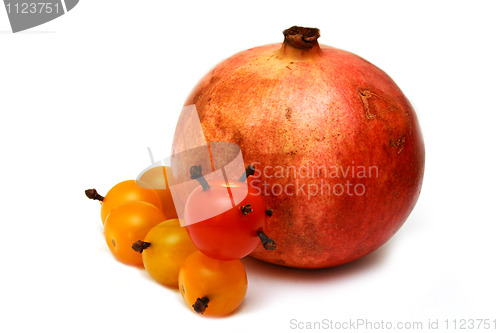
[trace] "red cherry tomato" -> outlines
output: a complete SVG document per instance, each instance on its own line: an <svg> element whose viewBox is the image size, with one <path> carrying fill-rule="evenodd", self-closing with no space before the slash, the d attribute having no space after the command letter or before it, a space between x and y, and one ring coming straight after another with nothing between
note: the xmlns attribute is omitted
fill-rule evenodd
<svg viewBox="0 0 500 333"><path fill-rule="evenodd" d="M201 176L201 172L194 175L203 185L191 193L186 203L184 217L187 232L195 245L201 252L210 257L219 260L233 260L241 258L249 254L262 242L266 249L273 250L275 246L274 242L265 236L263 231L266 223L266 214L270 216L270 210L266 211L265 205L262 197L258 190L240 181L232 181L227 183L223 180L206 182Z"/></svg>

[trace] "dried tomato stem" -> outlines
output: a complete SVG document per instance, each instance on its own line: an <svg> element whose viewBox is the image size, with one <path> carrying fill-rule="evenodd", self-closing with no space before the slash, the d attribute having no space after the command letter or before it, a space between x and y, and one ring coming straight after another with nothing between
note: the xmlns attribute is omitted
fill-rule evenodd
<svg viewBox="0 0 500 333"><path fill-rule="evenodd" d="M243 215L247 215L252 212L253 212L253 209L252 209L250 204L248 204L246 205L241 207L241 211Z"/></svg>
<svg viewBox="0 0 500 333"><path fill-rule="evenodd" d="M88 189L84 191L86 195L89 199L98 200L102 202L104 199L104 197L97 193L96 189Z"/></svg>
<svg viewBox="0 0 500 333"><path fill-rule="evenodd" d="M256 167L250 164L251 165L248 165L245 171L242 175L239 180L240 182L244 182L250 175L254 175L256 169L254 168Z"/></svg>
<svg viewBox="0 0 500 333"><path fill-rule="evenodd" d="M257 234L260 239L263 246L266 250L274 250L276 249L276 245L275 241L270 238L261 230L257 231Z"/></svg>
<svg viewBox="0 0 500 333"><path fill-rule="evenodd" d="M203 314L208 306L209 301L210 301L208 297L205 296L201 298L197 298L196 302L191 306L193 307L195 312L199 314Z"/></svg>
<svg viewBox="0 0 500 333"><path fill-rule="evenodd" d="M194 179L198 181L202 187L204 192L205 191L207 190L211 187L203 176L202 172L202 168L201 165L197 165L199 166L192 166L190 169L190 173L191 179Z"/></svg>
<svg viewBox="0 0 500 333"><path fill-rule="evenodd" d="M142 241L143 240L139 240L132 244L132 249L137 252L142 253L143 251L151 246L151 243Z"/></svg>

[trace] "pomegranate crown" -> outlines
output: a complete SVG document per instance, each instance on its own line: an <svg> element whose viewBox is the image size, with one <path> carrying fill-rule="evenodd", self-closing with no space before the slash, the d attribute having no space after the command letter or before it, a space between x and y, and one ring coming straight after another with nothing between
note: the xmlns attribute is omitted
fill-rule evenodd
<svg viewBox="0 0 500 333"><path fill-rule="evenodd" d="M293 26L283 31L283 34L285 38L285 42L296 48L302 49L306 49L311 48L316 44L317 40L320 36L320 31L318 28L314 28L295 26Z"/></svg>

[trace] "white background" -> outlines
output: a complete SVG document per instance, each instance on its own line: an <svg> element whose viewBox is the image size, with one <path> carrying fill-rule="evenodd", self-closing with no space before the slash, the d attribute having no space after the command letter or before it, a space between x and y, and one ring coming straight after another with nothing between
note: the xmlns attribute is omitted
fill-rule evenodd
<svg viewBox="0 0 500 333"><path fill-rule="evenodd" d="M186 332L294 332L292 320L303 322L330 320L336 322L363 319L373 322L421 321L426 329L429 320L439 319L440 331L445 331L444 320L477 318L495 320L500 330L499 249L499 175L500 67L498 1L418 1L184 1L173 4L166 1L82 0L72 11L58 19L22 33L12 34L5 11L0 6L0 74L1 216L0 332L170 332L182 329ZM282 41L281 31L293 25L320 27L322 43L354 52L382 68L398 83L418 113L426 145L426 169L420 200L404 226L388 243L364 259L338 268L316 271L305 271L276 267L245 258L249 282L248 294L241 308L230 317L219 319L199 317L188 310L177 291L159 286L142 271L116 262L105 245L97 202L87 200L83 190L94 187L104 193L121 180L132 179L149 164L148 146L158 159L168 156L176 120L187 95L199 79L219 61L239 51L259 45Z"/></svg>

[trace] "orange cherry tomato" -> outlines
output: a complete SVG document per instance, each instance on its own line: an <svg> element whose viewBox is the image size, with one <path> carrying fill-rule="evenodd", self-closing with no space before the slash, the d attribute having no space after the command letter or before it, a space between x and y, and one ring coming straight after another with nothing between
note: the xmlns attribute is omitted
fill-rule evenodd
<svg viewBox="0 0 500 333"><path fill-rule="evenodd" d="M160 223L151 229L147 234L144 241L140 240L134 243L134 250L142 253L142 257L145 268L152 278L161 284L170 287L178 288L178 278L180 268L186 258L197 249L191 241L185 228L180 227L179 219L171 219Z"/></svg>
<svg viewBox="0 0 500 333"><path fill-rule="evenodd" d="M104 228L104 233L106 242L110 250L117 260L125 264L143 267L142 255L132 249L133 243L139 239L144 239L152 227L166 220L163 212L157 207L149 202L141 201L130 201L112 209L105 221Z"/></svg>
<svg viewBox="0 0 500 333"><path fill-rule="evenodd" d="M199 251L197 251L187 257L181 268L179 274L179 288L186 304L195 312L199 314L218 316L223 316L232 313L242 302L245 296L248 284L245 268L240 260L222 261L210 258Z"/></svg>
<svg viewBox="0 0 500 333"><path fill-rule="evenodd" d="M171 168L164 166L158 166L150 169L140 176L139 181L139 185L149 189L153 189L157 194L161 200L162 206L163 211L167 219L174 219L178 217L174 204L169 186L168 187L167 175L171 174Z"/></svg>
<svg viewBox="0 0 500 333"><path fill-rule="evenodd" d="M105 197L100 196L95 189L90 189L85 191L88 198L98 200L101 202L101 221L104 223L108 215L113 208L130 201L143 201L148 202L156 206L160 209L162 209L162 203L160 198L156 192L150 189L139 186L135 180L127 180L117 184L109 190Z"/></svg>

